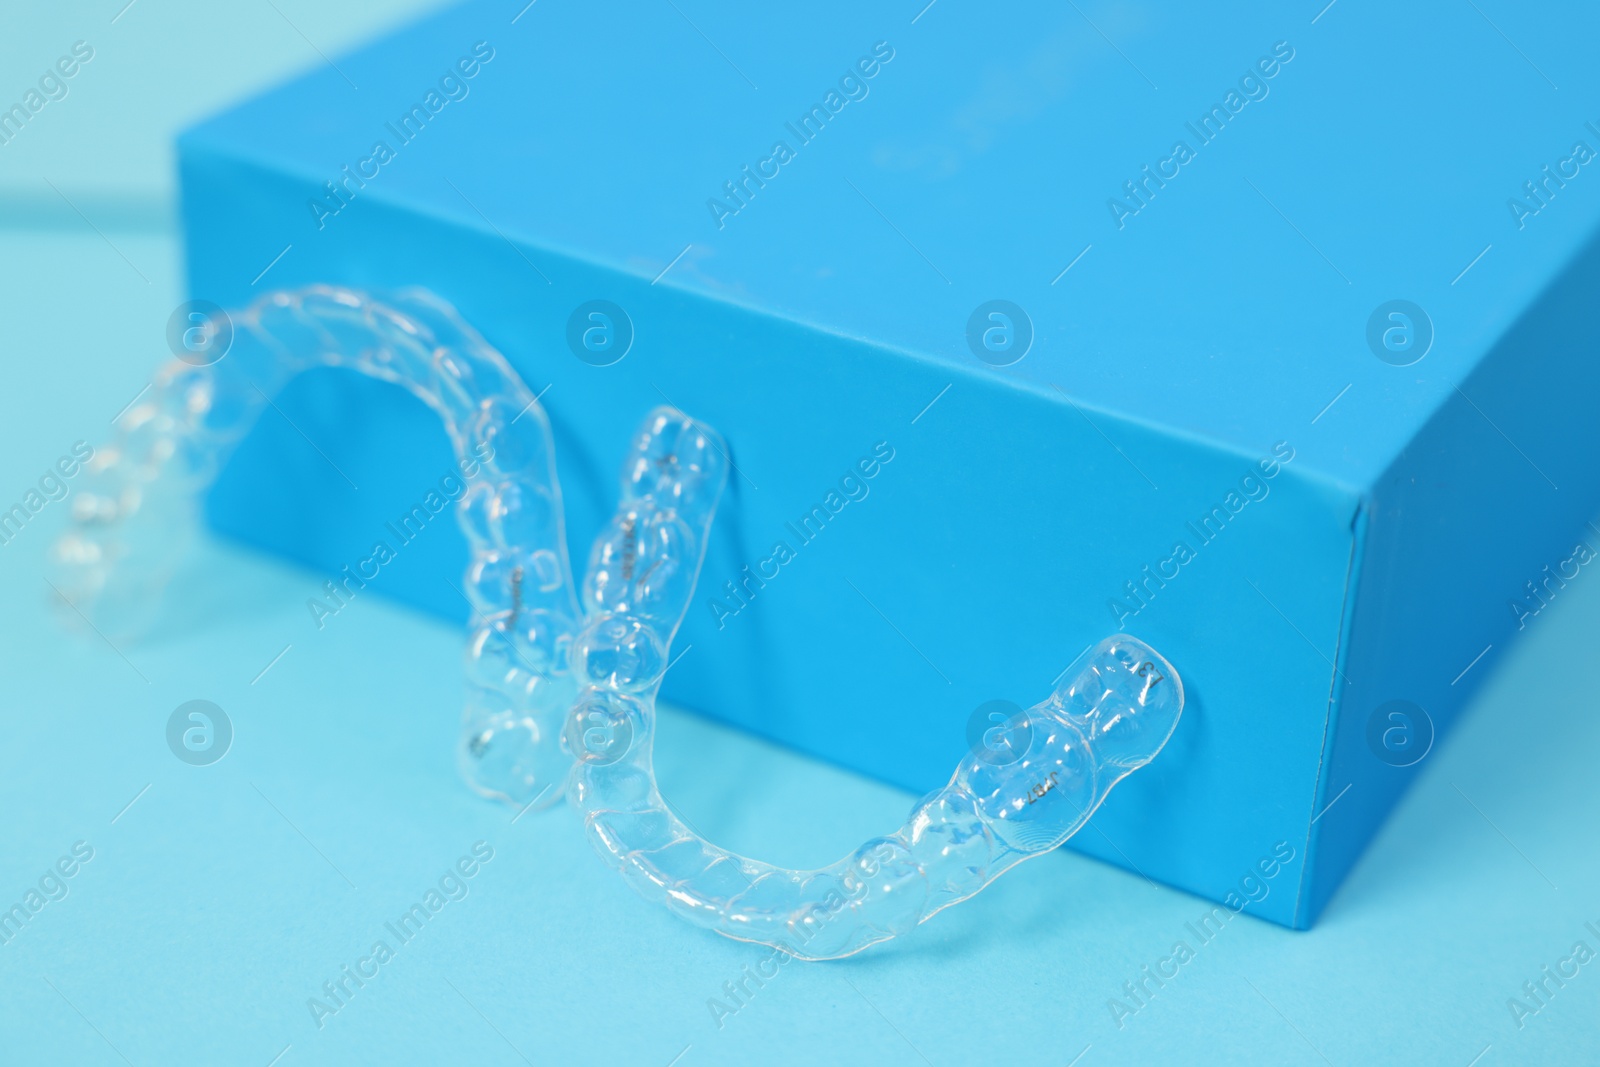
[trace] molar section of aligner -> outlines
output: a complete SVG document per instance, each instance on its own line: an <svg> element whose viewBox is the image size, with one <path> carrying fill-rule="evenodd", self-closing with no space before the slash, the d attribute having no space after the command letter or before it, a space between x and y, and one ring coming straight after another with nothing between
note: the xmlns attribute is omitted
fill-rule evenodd
<svg viewBox="0 0 1600 1067"><path fill-rule="evenodd" d="M491 690L479 690L469 695L465 711L465 727L460 735L459 761L464 778L481 794L523 805L558 787L559 776L551 777L550 761L540 749L554 746L541 735L537 722L506 708L506 702Z"/></svg>
<svg viewBox="0 0 1600 1067"><path fill-rule="evenodd" d="M476 481L468 486L457 505L459 522L473 550L466 583L477 590L467 596L481 616L492 620L533 648L545 649L554 657L549 669L564 669L561 651L575 627L576 603L564 559L558 552L561 531L547 526L548 516L521 524L509 516L527 496L516 483Z"/></svg>
<svg viewBox="0 0 1600 1067"><path fill-rule="evenodd" d="M1054 693L1050 702L1087 734L1097 759L1112 773L1100 784L1104 790L1125 774L1146 764L1158 754L1176 727L1184 706L1184 692L1181 680L1169 662L1147 644L1127 635L1116 635L1100 643L1081 672Z"/></svg>
<svg viewBox="0 0 1600 1067"><path fill-rule="evenodd" d="M571 663L580 683L627 693L644 693L660 681L666 666L665 648L657 633L636 616L625 614L605 614L594 618L574 639L571 649Z"/></svg>
<svg viewBox="0 0 1600 1067"><path fill-rule="evenodd" d="M519 702L516 696L497 686L481 684L472 675L469 668L466 698L463 705L462 741L467 747L466 755L476 761L483 759L489 738L500 724L511 721L515 716Z"/></svg>
<svg viewBox="0 0 1600 1067"><path fill-rule="evenodd" d="M560 750L556 740L578 688L564 664L565 635L556 637L537 644L512 638L491 623L475 630L469 642L465 659L467 684L500 693L508 711L534 715L549 738L550 748ZM555 645L554 656L545 649L551 644Z"/></svg>
<svg viewBox="0 0 1600 1067"><path fill-rule="evenodd" d="M464 777L477 792L521 807L550 807L561 799L572 762L561 749L558 737L560 715L543 715L540 709L507 711L485 718L480 710L469 705L459 740L459 763Z"/></svg>
<svg viewBox="0 0 1600 1067"><path fill-rule="evenodd" d="M584 603L591 613L598 612L616 614L636 611L641 570L641 538L648 535L647 523L658 513L646 499L618 511L593 546L584 591Z"/></svg>
<svg viewBox="0 0 1600 1067"><path fill-rule="evenodd" d="M1001 843L1024 854L1034 854L1057 847L1086 822L1099 798L1096 761L1082 728L1045 703L1028 710L1029 747L1021 758L1001 765L972 754L959 767L953 783L973 798L978 816Z"/></svg>
<svg viewBox="0 0 1600 1067"><path fill-rule="evenodd" d="M480 479L466 480L466 488L456 504L458 522L469 543L469 547L475 555L498 547L492 523L494 511L498 505L498 496L495 486L488 481Z"/></svg>
<svg viewBox="0 0 1600 1067"><path fill-rule="evenodd" d="M509 640L514 643L516 656L520 664L538 679L547 682L563 677L570 678L573 620L562 610L516 604L514 599L512 614L500 624Z"/></svg>
<svg viewBox="0 0 1600 1067"><path fill-rule="evenodd" d="M557 651L554 663L540 646L514 639L493 626L484 626L473 632L466 658L467 684L495 690L504 695L509 709L536 715L552 739L559 736L578 687L563 663L565 637L556 638Z"/></svg>
<svg viewBox="0 0 1600 1067"><path fill-rule="evenodd" d="M717 433L670 407L658 407L648 415L634 442L633 452L624 464L623 499L652 498L663 509L677 510L692 527L708 520L727 470L724 445Z"/></svg>
<svg viewBox="0 0 1600 1067"><path fill-rule="evenodd" d="M518 562L513 552L497 548L474 555L466 574L464 591L474 611L483 622L503 631L509 621L512 610L515 586L520 583Z"/></svg>
<svg viewBox="0 0 1600 1067"><path fill-rule="evenodd" d="M611 592L617 607L633 612L665 639L673 633L692 594L702 550L697 532L674 510L660 510L653 500L646 500L632 512L631 557L622 573L623 582Z"/></svg>
<svg viewBox="0 0 1600 1067"><path fill-rule="evenodd" d="M465 659L467 683L498 690L507 695L508 699L524 700L532 691L535 676L518 657L516 651L508 642L504 634L490 625L482 625L474 630L468 644Z"/></svg>
<svg viewBox="0 0 1600 1067"><path fill-rule="evenodd" d="M576 760L587 765L612 765L626 760L644 768L648 766L653 717L638 698L612 689L591 687L581 692L567 715L563 735L566 748Z"/></svg>
<svg viewBox="0 0 1600 1067"><path fill-rule="evenodd" d="M461 731L464 765L476 785L510 795L513 775L536 775L542 787L565 772L568 761L558 741L564 710L575 693L569 676L542 673L530 659L530 650L518 650L505 634L487 625L474 630L464 657L468 690Z"/></svg>
<svg viewBox="0 0 1600 1067"><path fill-rule="evenodd" d="M488 529L493 546L510 554L527 557L528 593L541 599L554 598L567 605L572 604L572 594L561 554L560 500L541 476L543 472L536 469L494 478L487 507Z"/></svg>
<svg viewBox="0 0 1600 1067"><path fill-rule="evenodd" d="M591 612L637 615L666 644L675 630L693 589L707 532L727 474L710 432L671 408L658 408L646 418L623 465L621 506L592 549L582 600Z"/></svg>

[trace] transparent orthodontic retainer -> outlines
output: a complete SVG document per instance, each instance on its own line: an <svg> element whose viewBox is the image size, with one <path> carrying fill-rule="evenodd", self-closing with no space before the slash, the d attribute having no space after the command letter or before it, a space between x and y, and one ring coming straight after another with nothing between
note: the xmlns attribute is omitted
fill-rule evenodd
<svg viewBox="0 0 1600 1067"><path fill-rule="evenodd" d="M713 430L668 407L648 414L623 464L619 510L593 546L581 592L571 579L549 422L533 395L502 357L440 300L415 289L383 303L354 291L320 286L268 295L234 318L234 343L213 366L174 361L159 371L149 395L121 418L114 444L95 453L73 507L73 526L52 551L59 589L72 605L102 627L124 633L143 624L191 529L196 499L272 395L294 374L315 366L344 366L404 387L440 416L459 459L482 462L455 505L472 554L463 587L477 614L466 650L467 697L458 751L464 775L475 790L524 809L549 806L568 795L598 853L641 893L700 926L814 961L843 957L910 930L940 910L972 896L1010 867L1054 849L1080 830L1116 783L1157 756L1177 725L1184 703L1182 682L1167 661L1133 636L1112 635L1088 654L1076 675L966 756L945 786L917 802L904 826L818 871L794 871L746 859L708 843L672 813L657 788L652 763L656 700L676 631L688 608L728 469L727 449Z"/></svg>

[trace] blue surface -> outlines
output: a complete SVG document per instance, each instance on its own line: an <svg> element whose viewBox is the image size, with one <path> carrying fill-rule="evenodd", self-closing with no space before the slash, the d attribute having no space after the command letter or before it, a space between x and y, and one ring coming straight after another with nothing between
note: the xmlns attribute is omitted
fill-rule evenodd
<svg viewBox="0 0 1600 1067"><path fill-rule="evenodd" d="M1519 1031L1506 1001L1566 954L1600 916L1600 862L1587 844L1600 807L1592 782L1600 735L1587 665L1600 625L1600 586L1587 572L1533 621L1456 730L1422 762L1418 780L1314 931L1298 932L1240 916L1119 1030L1107 1002L1172 950L1210 905L1067 851L1028 864L905 940L847 963L788 967L718 1029L707 1003L761 954L691 928L642 903L595 859L568 811L521 819L471 796L455 778L449 754L458 712L460 631L377 598L357 602L319 634L309 630L303 604L321 577L233 548L210 546L179 579L174 612L149 644L123 648L133 668L92 634L74 634L51 614L39 560L63 513L53 504L0 553L4 741L0 745L0 897L9 906L79 839L96 855L0 954L0 1063L118 1064L136 1065L222 1063L336 1064L523 1063L575 1063L713 1064L1071 1062L1084 1066L1151 1063L1438 1064L1529 1064L1590 1063L1599 1034L1600 978L1586 967ZM0 409L0 484L17 497L76 439L97 437L154 367L163 323L146 309L179 299L173 241L119 236L116 242L160 287L150 295L96 235L2 233L8 266L8 344L53 358L11 361ZM914 797L681 714L667 715L656 748L667 795L701 830L737 848L795 865L825 862L901 819ZM305 1003L480 838L496 857L354 1001L318 1031ZM183 765L165 748L164 723L181 701L216 700L236 723L233 751L209 769Z"/></svg>
<svg viewBox="0 0 1600 1067"><path fill-rule="evenodd" d="M1184 677L1191 708L1164 759L1123 786L1073 847L1217 900L1279 839L1307 860L1258 913L1297 926L1314 920L1413 773L1380 763L1367 744L1367 722L1388 700L1416 701L1446 731L1476 679L1464 666L1502 654L1516 630L1505 600L1570 546L1600 501L1600 465L1586 438L1600 377L1592 353L1600 312L1586 295L1600 269L1600 186L1579 162L1537 215L1514 219L1506 199L1543 162L1569 158L1600 80L1571 50L1592 12L1499 31L1487 13L1452 6L1289 15L1269 7L980 10L938 5L919 17L852 7L754 17L729 5L536 7L497 0L468 4L232 109L186 134L180 146L192 292L231 306L274 284L426 285L455 303L522 371L551 411L577 555L610 511L617 455L640 414L667 399L724 432L738 466L666 695L713 717L919 792L942 783L965 747L967 715L996 696L1032 704L1082 647L1123 628L1161 649ZM297 382L262 426L213 495L209 516L223 532L333 573L449 464L432 419L393 390L327 375ZM461 539L444 529L382 591L458 619ZM968 314L999 295L1028 307L1038 337L1021 363L993 369L966 349ZM625 360L600 369L567 352L568 314L598 296L628 309L637 337ZM1368 313L1400 294L1425 306L1436 335L1424 362L1398 367L1367 350ZM796 544L790 527L875 446L897 457L813 544ZM1107 201L1181 136L1197 154L1131 215ZM731 216L706 200L781 137L795 153ZM799 555L733 617L726 592L782 540ZM834 87L854 95L814 138L798 134L799 114ZM1388 148L1420 130L1462 147L1444 176L1430 153ZM1247 506L1243 476L1276 449L1292 460ZM1204 545L1193 528L1231 498L1240 516ZM1147 577L1181 538L1196 557L1172 578ZM1216 136L1195 131L1217 101L1236 112ZM301 432L363 488L355 492ZM602 57L570 43L605 38ZM1129 612L1134 583L1150 603Z"/></svg>
<svg viewBox="0 0 1600 1067"><path fill-rule="evenodd" d="M448 754L458 712L460 632L373 597L310 633L304 605L322 577L226 546L210 546L180 578L172 613L152 641L117 652L54 619L38 564L68 505L53 502L0 555L0 813L0 905L18 901L79 840L96 854L0 953L0 1063L181 1064L633 1062L649 1064L1041 1062L1061 1064L1232 1063L1591 1064L1600 1034L1600 981L1589 964L1518 1030L1506 1002L1583 940L1600 950L1600 865L1588 843L1600 814L1593 778L1600 742L1588 665L1600 626L1600 592L1588 569L1535 618L1508 655L1489 654L1460 683L1492 671L1459 725L1419 766L1416 782L1313 932L1297 933L1240 917L1118 1030L1107 1002L1167 954L1210 905L1067 851L1032 862L904 942L846 964L788 968L718 1029L706 1004L761 954L693 930L645 906L598 865L566 812L519 820L474 799L455 781ZM100 440L164 355L162 330L183 289L175 235L114 226L87 209L106 239L69 211L40 222L24 197L2 204L0 298L8 356L0 399L0 501L16 501L76 439ZM703 831L739 849L794 865L826 862L901 819L912 796L683 715L666 715L657 751L667 796ZM320 1032L305 1003L479 839L497 853L456 902ZM219 702L238 727L232 752L211 768L185 767L165 748L164 725L175 705L199 697ZM153 74L130 71L106 90L150 106L133 115L103 100L109 139L172 101L151 89L178 70L154 44L139 51ZM57 55L59 33L9 37L27 71ZM216 34L255 32L197 7L183 16ZM219 90L204 68L180 85L186 105ZM1516 11L1484 8L1527 49ZM316 8L279 5L317 39ZM1319 33L1354 11L1341 2L1316 23ZM140 2L116 26L148 11L182 22L180 15ZM80 177L116 182L97 157Z"/></svg>

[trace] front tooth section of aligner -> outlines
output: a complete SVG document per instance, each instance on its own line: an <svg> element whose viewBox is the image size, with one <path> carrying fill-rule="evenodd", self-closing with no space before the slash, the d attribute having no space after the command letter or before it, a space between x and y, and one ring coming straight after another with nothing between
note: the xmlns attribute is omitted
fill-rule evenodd
<svg viewBox="0 0 1600 1067"><path fill-rule="evenodd" d="M741 893L728 902L715 926L717 932L734 939L764 943L782 948L792 954L799 940L792 922L802 896L805 879L797 872L780 869L766 869L755 877Z"/></svg>
<svg viewBox="0 0 1600 1067"><path fill-rule="evenodd" d="M276 292L251 307L235 325L234 346L248 339L271 353L264 359L251 359L253 371L270 370L281 379L300 367L320 363L326 356L337 353L337 341L325 326L305 311L305 294ZM347 302L357 299L351 293L341 293L340 313L348 309ZM239 353L231 349L216 366L223 366ZM312 294L315 301L323 305L329 303L324 297ZM266 383L257 381L270 394ZM426 380L412 373L414 380Z"/></svg>
<svg viewBox="0 0 1600 1067"><path fill-rule="evenodd" d="M852 902L844 878L845 860L832 867L802 876L795 904L787 924L792 935L796 955L803 959L825 959L847 954L865 946L859 942L863 931L854 920L850 907Z"/></svg>
<svg viewBox="0 0 1600 1067"><path fill-rule="evenodd" d="M669 886L666 896L667 908L682 918L702 928L715 929L721 925L729 902L750 888L761 871L748 862L698 841L693 841L699 854L681 848L681 856L673 857L678 863L692 868Z"/></svg>
<svg viewBox="0 0 1600 1067"><path fill-rule="evenodd" d="M1030 736L1028 751L1013 763L997 764L973 754L958 769L954 784L973 798L978 816L1001 843L1025 855L1046 851L1062 843L1086 821L1097 800L1097 770L1094 755L1083 732L1076 725L1043 706L1027 711Z"/></svg>
<svg viewBox="0 0 1600 1067"><path fill-rule="evenodd" d="M662 847L643 851L635 851L624 855L620 868L624 878L635 890L648 899L663 901L682 884L698 875L722 857L711 854L705 843L689 836L675 837Z"/></svg>
<svg viewBox="0 0 1600 1067"><path fill-rule="evenodd" d="M573 766L570 781L571 797L575 806L582 812L609 810L634 812L661 808L663 804L650 773L629 761L610 764L578 763Z"/></svg>
<svg viewBox="0 0 1600 1067"><path fill-rule="evenodd" d="M431 291L420 287L410 287L393 292L387 300L370 308L374 331L391 342L416 341L432 346L444 346L481 353L488 351L487 342L461 317L454 307ZM480 359L476 366L481 366L491 360Z"/></svg>
<svg viewBox="0 0 1600 1067"><path fill-rule="evenodd" d="M294 350L299 354L342 363L358 359L382 339L367 301L354 291L332 286L317 286L292 296L292 303L275 315L262 314L263 324L271 323L278 338L296 342ZM419 339L417 343L432 345Z"/></svg>
<svg viewBox="0 0 1600 1067"><path fill-rule="evenodd" d="M927 874L929 889L928 910L932 912L963 899L980 889L990 880L993 862L1001 846L978 812L975 799L962 789L947 787L927 797L915 807L903 831L911 856Z"/></svg>
<svg viewBox="0 0 1600 1067"><path fill-rule="evenodd" d="M590 811L585 818L585 833L605 861L615 869L622 870L632 853L662 849L678 839L677 827L669 814L659 807L636 811L598 810Z"/></svg>

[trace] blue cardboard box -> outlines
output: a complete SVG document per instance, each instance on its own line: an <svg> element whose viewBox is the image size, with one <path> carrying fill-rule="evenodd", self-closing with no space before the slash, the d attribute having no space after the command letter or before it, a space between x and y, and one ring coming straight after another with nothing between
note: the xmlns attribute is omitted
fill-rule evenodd
<svg viewBox="0 0 1600 1067"><path fill-rule="evenodd" d="M1084 647L1120 629L1154 644L1181 672L1191 703L1168 750L1120 788L1071 847L1282 924L1309 926L1493 661L1594 558L1600 468L1588 429L1600 382L1594 353L1600 285L1600 73L1585 52L1600 23L1589 8L1540 18L1511 8L1119 4L889 7L833 3L762 12L727 3L536 5L496 0L457 7L198 125L178 145L192 294L232 307L268 289L327 281L375 290L422 284L455 303L543 396L554 426L577 556L613 506L615 470L629 432L650 406L671 402L723 431L736 465L666 698L917 792L942 783L967 745L968 715L991 698L1034 703ZM292 383L222 477L208 508L218 529L331 574L356 557L451 464L442 431L416 402L374 382L322 371ZM377 591L459 620L463 543L436 523L385 570ZM419 722L456 711L419 706L396 720Z"/></svg>

